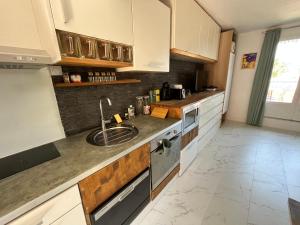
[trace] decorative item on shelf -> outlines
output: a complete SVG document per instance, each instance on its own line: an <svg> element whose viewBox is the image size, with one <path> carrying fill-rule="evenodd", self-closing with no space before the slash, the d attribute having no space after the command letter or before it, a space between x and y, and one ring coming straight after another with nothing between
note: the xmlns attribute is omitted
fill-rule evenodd
<svg viewBox="0 0 300 225"><path fill-rule="evenodd" d="M143 100L143 96L137 96L136 99L136 115L140 115L143 114L144 103Z"/></svg>
<svg viewBox="0 0 300 225"><path fill-rule="evenodd" d="M68 73L65 73L61 76L63 76L64 83L70 83L70 77Z"/></svg>
<svg viewBox="0 0 300 225"><path fill-rule="evenodd" d="M81 83L81 75L77 74L72 74L74 75L70 75L70 78L73 83Z"/></svg>
<svg viewBox="0 0 300 225"><path fill-rule="evenodd" d="M143 99L144 104L143 109L144 116L145 115L149 115L150 113L150 109L149 96L144 96Z"/></svg>

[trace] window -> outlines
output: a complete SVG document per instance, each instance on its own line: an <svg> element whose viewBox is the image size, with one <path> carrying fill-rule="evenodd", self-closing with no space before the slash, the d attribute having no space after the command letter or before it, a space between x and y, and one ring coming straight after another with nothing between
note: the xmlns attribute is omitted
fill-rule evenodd
<svg viewBox="0 0 300 225"><path fill-rule="evenodd" d="M292 103L295 97L297 87L299 82L300 72L300 39L295 39L289 40L280 41L277 48L272 75L267 97L267 102L271 102Z"/></svg>

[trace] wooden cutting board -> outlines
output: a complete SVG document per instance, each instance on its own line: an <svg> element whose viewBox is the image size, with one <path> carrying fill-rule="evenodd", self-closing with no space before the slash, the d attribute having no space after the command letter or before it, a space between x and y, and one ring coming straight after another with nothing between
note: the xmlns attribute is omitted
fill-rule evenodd
<svg viewBox="0 0 300 225"><path fill-rule="evenodd" d="M169 110L167 108L155 107L152 111L151 116L163 119L165 119L167 115Z"/></svg>

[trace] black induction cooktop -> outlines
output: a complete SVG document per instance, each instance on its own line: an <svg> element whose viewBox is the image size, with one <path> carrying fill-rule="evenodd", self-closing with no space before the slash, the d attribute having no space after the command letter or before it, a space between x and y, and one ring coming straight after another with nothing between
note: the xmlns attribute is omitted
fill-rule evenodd
<svg viewBox="0 0 300 225"><path fill-rule="evenodd" d="M60 156L60 154L57 149L55 145L53 143L49 143L44 145L27 150L16 154L5 157L0 159L0 180L13 175L20 172L28 169L56 158Z"/></svg>

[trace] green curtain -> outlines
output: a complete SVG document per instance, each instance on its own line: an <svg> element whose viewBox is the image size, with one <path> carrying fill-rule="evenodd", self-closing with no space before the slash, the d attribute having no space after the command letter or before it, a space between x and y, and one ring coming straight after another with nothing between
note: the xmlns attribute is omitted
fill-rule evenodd
<svg viewBox="0 0 300 225"><path fill-rule="evenodd" d="M276 29L268 31L267 30L264 40L257 68L254 79L248 110L247 121L248 124L257 126L261 126L262 124L264 114L266 98L272 73L273 66L276 50L280 37L281 29Z"/></svg>

